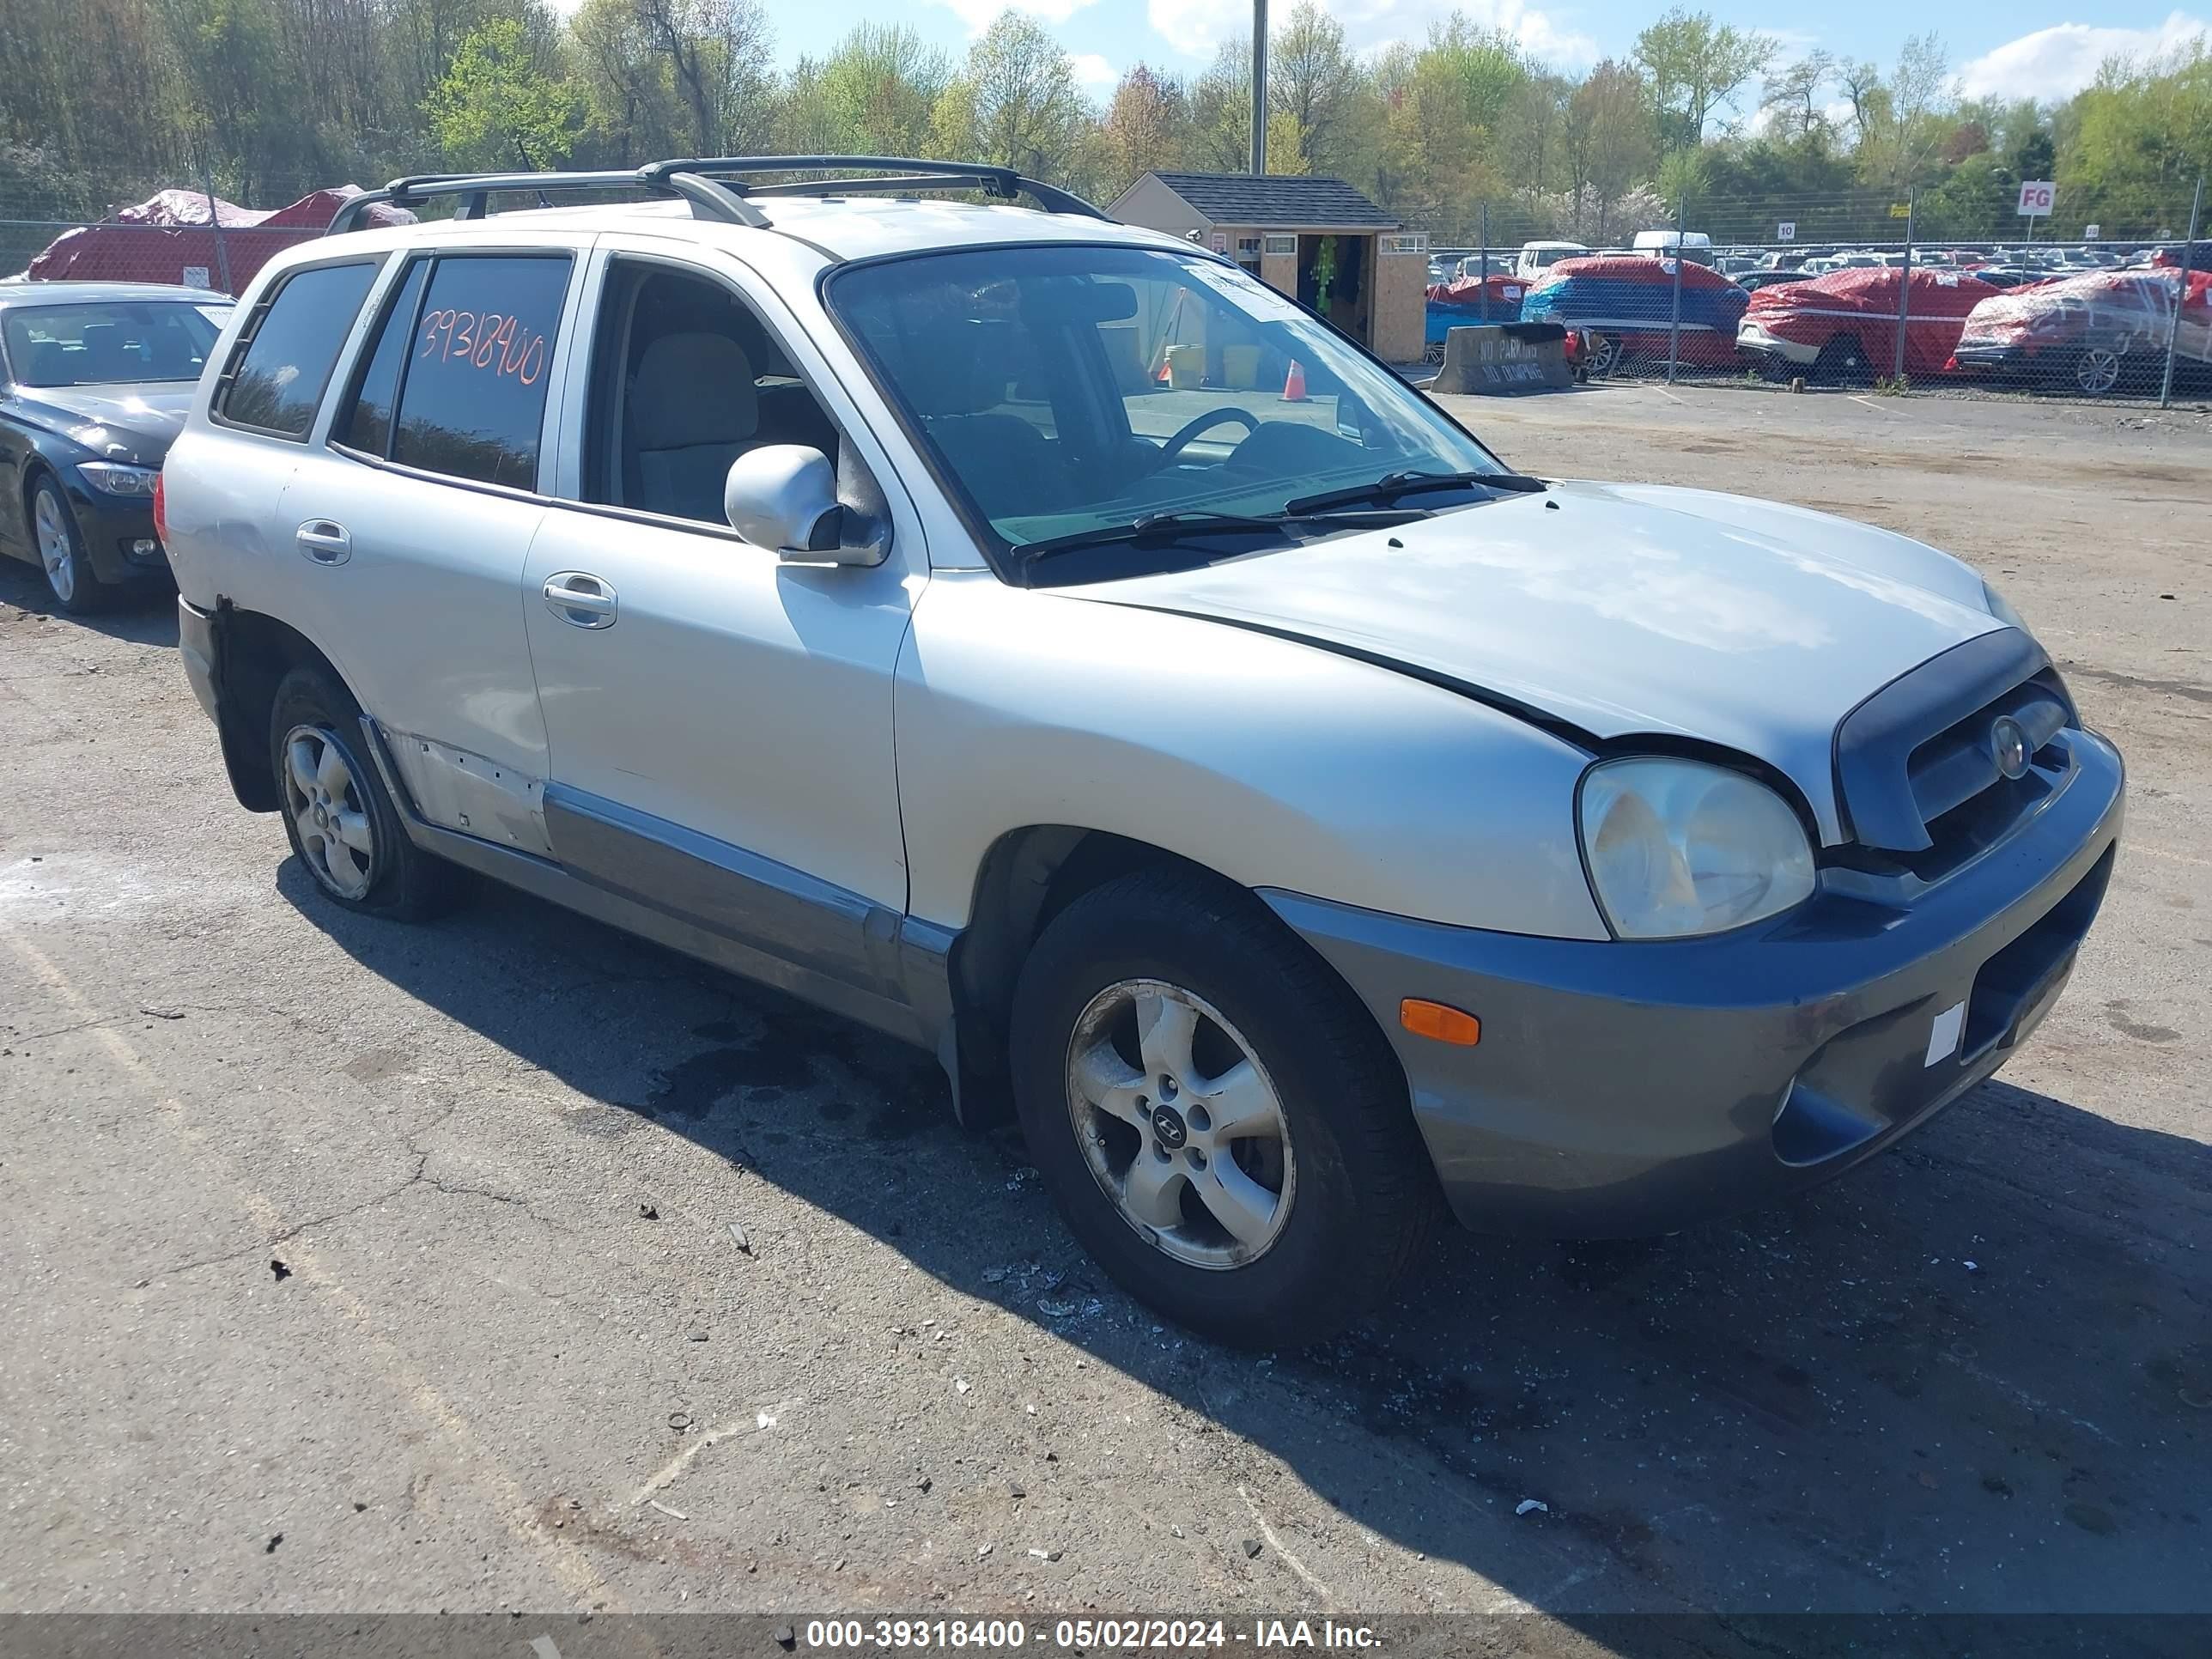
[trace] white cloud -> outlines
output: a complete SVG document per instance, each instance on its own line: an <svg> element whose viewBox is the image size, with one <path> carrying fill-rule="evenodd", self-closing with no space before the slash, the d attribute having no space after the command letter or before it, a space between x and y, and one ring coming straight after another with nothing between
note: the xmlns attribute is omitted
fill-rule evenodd
<svg viewBox="0 0 2212 1659"><path fill-rule="evenodd" d="M1111 87L1119 80L1119 73L1107 58L1097 53L1074 53L1070 60L1078 83L1088 87Z"/></svg>
<svg viewBox="0 0 2212 1659"><path fill-rule="evenodd" d="M1003 11L1012 9L1027 13L1047 25L1062 25L1094 0L935 0L952 10L966 24L970 37L981 35Z"/></svg>
<svg viewBox="0 0 2212 1659"><path fill-rule="evenodd" d="M1503 29L1535 57L1562 65L1592 63L1600 55L1596 43L1587 36L1562 28L1547 13L1516 0L1322 0L1322 5L1345 26L1347 46L1358 53L1374 53L1397 41L1420 44L1431 25L1461 11L1478 27ZM1251 0L1148 0L1147 15L1152 26L1176 51L1196 58L1208 57L1223 41L1249 37L1252 15ZM1286 14L1287 4L1270 10Z"/></svg>
<svg viewBox="0 0 2212 1659"><path fill-rule="evenodd" d="M2105 61L2117 56L2141 58L2159 58L2193 40L2203 40L2212 29L2205 21L2176 10L2157 27L2130 28L2069 22L2020 37L1966 64L1959 74L1960 87L1966 96L2050 100L2067 99L2091 83Z"/></svg>

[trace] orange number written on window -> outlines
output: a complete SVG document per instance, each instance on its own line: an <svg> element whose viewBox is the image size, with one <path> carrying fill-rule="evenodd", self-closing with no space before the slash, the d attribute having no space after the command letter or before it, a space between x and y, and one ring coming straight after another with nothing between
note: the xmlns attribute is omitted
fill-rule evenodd
<svg viewBox="0 0 2212 1659"><path fill-rule="evenodd" d="M417 358L433 358L514 379L525 386L533 386L544 373L546 354L546 336L520 325L515 316L447 308L426 313Z"/></svg>

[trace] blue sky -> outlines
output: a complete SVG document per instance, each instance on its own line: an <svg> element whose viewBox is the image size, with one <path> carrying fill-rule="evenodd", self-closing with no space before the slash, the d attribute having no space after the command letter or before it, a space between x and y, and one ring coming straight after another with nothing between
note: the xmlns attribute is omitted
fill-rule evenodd
<svg viewBox="0 0 2212 1659"><path fill-rule="evenodd" d="M2203 14L2124 0L1980 0L1937 9L1911 0L1860 0L1842 8L1793 9L1757 0L1704 0L1719 20L1778 33L1792 49L1823 46L1841 55L1889 62L1908 34L1933 26L1941 33L1966 93L2057 98L2078 90L2112 52L2154 52L2208 29ZM1018 0L1063 40L1085 78L1103 97L1122 69L1139 59L1184 72L1200 67L1223 37L1249 31L1250 0ZM1540 55L1571 70L1628 50L1639 29L1666 8L1667 0L1461 0L1461 8L1479 22L1509 28ZM888 8L877 0L766 0L781 60L825 51L857 21L900 17L955 54L996 15L1006 0L904 0ZM1397 40L1420 40L1431 21L1452 11L1454 0L1322 0L1345 24L1352 47L1371 52ZM1278 14L1288 11L1290 0L1269 0Z"/></svg>

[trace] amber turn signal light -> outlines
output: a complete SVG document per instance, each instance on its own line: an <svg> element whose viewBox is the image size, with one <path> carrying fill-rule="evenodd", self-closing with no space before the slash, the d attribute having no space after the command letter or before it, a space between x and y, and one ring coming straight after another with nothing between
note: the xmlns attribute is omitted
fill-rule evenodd
<svg viewBox="0 0 2212 1659"><path fill-rule="evenodd" d="M1480 1042L1480 1020L1470 1013L1435 1001L1410 998L1401 1000L1401 1017L1403 1028L1413 1034L1457 1046L1474 1047Z"/></svg>

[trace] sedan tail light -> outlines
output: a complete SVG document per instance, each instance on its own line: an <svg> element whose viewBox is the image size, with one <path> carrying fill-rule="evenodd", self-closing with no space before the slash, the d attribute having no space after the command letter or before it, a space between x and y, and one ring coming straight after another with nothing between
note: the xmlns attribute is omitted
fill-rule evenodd
<svg viewBox="0 0 2212 1659"><path fill-rule="evenodd" d="M152 515L157 540L166 548L169 540L166 518L165 476L157 473L152 499Z"/></svg>

